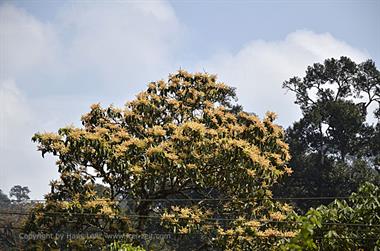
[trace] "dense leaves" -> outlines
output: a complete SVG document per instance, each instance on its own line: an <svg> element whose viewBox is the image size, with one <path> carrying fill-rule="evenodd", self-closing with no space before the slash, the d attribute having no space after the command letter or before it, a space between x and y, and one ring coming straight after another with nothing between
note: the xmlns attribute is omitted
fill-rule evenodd
<svg viewBox="0 0 380 251"><path fill-rule="evenodd" d="M254 116L242 111L239 106L234 106L235 93L234 89L216 81L216 77L208 74L192 74L182 71L169 76L169 80L150 83L147 90L141 93L123 109L113 107L103 108L98 104L92 106L90 112L82 117L83 128L68 127L60 129L57 133L36 134L32 139L38 143L41 154L50 153L58 157L57 165L62 177L52 183L52 192L47 195L47 203L36 210L34 218L30 219L27 231L39 231L43 226L56 231L79 230L100 228L104 231L111 231L116 228L120 231L145 232L172 231L176 234L201 233L204 238L195 240L206 247L219 246L225 248L273 245L278 242L277 236L287 237L293 235L275 222L282 219L292 210L289 206L273 202L271 188L278 178L293 171L286 164L290 158L282 129L273 122L275 115L269 112L263 121ZM108 201L93 192L96 178L109 188ZM121 228L110 215L118 217L124 215L138 215L131 219L128 227ZM98 217L74 217L76 212L99 214L102 222L97 221ZM123 206L114 202L119 199L132 200ZM59 219L51 215L60 211ZM61 217L65 211L71 217ZM102 205L98 199L103 199Z"/></svg>
<svg viewBox="0 0 380 251"><path fill-rule="evenodd" d="M380 184L379 165L378 159L380 155L379 146L380 139L379 128L380 88L380 73L371 59L358 65L345 56L339 59L327 59L323 64L317 63L307 68L306 75L302 78L296 77L284 82L284 87L296 94L295 103L300 105L303 114L302 118L287 129L286 137L290 147L290 152L293 157L290 164L294 170L294 175L286 180L276 191L277 195L293 196L300 197L309 196L313 197L324 196L328 197L347 196L358 188L363 182L368 181ZM317 201L313 204L308 202L297 204L306 211L311 206L329 202L330 201ZM370 113L374 110L374 114Z"/></svg>
<svg viewBox="0 0 380 251"><path fill-rule="evenodd" d="M296 237L291 240L291 242L281 247L285 250L319 250L320 247L324 250L380 250L380 244L379 238L380 230L380 200L380 187L367 183L360 187L358 193L353 193L348 200L336 200L327 206L321 206L316 209L312 209L304 216L299 216L295 217L300 224L300 231Z"/></svg>

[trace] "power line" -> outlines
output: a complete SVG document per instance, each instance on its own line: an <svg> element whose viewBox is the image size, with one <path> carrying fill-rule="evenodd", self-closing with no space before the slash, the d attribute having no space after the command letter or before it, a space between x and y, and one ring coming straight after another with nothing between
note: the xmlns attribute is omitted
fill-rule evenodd
<svg viewBox="0 0 380 251"><path fill-rule="evenodd" d="M348 196L322 196L320 197L284 197L262 198L191 198L193 199L187 198L140 198L142 199L137 198L131 199L133 198L118 199L100 198L89 201L106 201L119 202L128 201L135 202L133 201L142 202L140 201L146 202L153 201L151 202L170 201L233 201L235 200L239 202L242 201L247 201L251 200L253 201L270 200L268 199L275 200L324 200L347 199L352 198ZM38 199L36 200L26 200L21 202L16 200L10 200L10 202L16 202L24 204L36 202L45 202L49 200L43 199ZM71 200L62 200L56 202L71 202ZM361 196L360 198L365 199L370 197ZM5 204L9 202L0 202Z"/></svg>

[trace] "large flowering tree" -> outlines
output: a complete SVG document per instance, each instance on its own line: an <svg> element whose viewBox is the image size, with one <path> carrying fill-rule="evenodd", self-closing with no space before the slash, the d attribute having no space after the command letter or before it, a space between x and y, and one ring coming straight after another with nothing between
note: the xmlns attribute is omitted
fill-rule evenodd
<svg viewBox="0 0 380 251"><path fill-rule="evenodd" d="M98 104L92 106L90 112L82 117L83 128L70 127L62 128L56 133L38 133L33 138L42 154L50 153L58 157L57 164L61 177L52 183L52 192L46 196L47 202L37 208L26 226L26 231L32 232L47 228L58 232L68 228L83 231L100 229L105 232L157 233L168 230L191 239L202 247L242 248L246 249L268 245L274 247L280 243L280 238L293 236L294 232L286 231L282 222L291 209L288 205L272 201L271 187L281 176L293 172L286 164L290 157L282 128L273 123L275 115L269 112L262 121L256 116L243 111L240 106L232 105L236 95L234 89L216 81L216 76L203 73L192 74L181 70L167 79L150 83L146 91L142 92L122 109L113 107L103 108ZM107 188L103 193L96 192L95 181L100 179ZM57 221L53 212L69 213L59 215ZM85 213L98 216L87 218Z"/></svg>

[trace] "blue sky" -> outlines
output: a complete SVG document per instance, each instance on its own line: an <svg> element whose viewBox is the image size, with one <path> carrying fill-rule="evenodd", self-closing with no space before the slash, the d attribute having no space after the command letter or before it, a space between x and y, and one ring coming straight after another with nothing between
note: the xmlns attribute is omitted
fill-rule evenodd
<svg viewBox="0 0 380 251"><path fill-rule="evenodd" d="M90 104L100 102L104 107L112 103L121 106L145 88L147 82L166 78L168 74L182 68L192 71L206 71L218 74L219 79L237 88L239 103L243 104L246 110L262 116L268 109L279 114L278 123L286 127L299 118L300 112L293 102L294 97L281 88L281 82L295 75L302 75L307 66L315 62L322 62L325 58L347 56L358 62L370 58L380 63L380 0L346 1L210 1L65 1L1 1L0 6L0 183L0 188L7 193L14 184L28 185L32 191L32 198L41 198L49 190L48 183L58 175L52 157L42 159L30 139L34 132L54 131L69 124L80 125L80 115L88 111Z"/></svg>
<svg viewBox="0 0 380 251"><path fill-rule="evenodd" d="M236 52L246 43L254 39L275 40L281 40L288 34L297 30L307 29L319 33L330 32L336 39L341 39L358 48L368 49L373 57L380 58L380 38L378 25L380 21L378 13L380 9L380 1L353 1L335 0L303 1L222 1L218 4L213 1L198 1L196 5L193 1L171 1L181 21L186 24L195 35L192 40L197 47L203 50L192 50L198 53L206 54L213 52L213 48L228 49Z"/></svg>

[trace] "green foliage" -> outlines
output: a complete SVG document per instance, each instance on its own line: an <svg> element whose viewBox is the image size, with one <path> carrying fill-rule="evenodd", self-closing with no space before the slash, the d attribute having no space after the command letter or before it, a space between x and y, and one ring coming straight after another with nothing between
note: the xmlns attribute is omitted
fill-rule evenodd
<svg viewBox="0 0 380 251"><path fill-rule="evenodd" d="M380 98L380 73L371 59L358 65L345 56L338 59L328 59L322 64L317 63L307 68L306 75L302 78L296 77L284 82L284 87L296 94L295 103L299 105L303 113L303 117L286 130L286 139L290 147L290 152L293 157L290 163L294 171L294 175L285 179L275 192L276 196L312 197L327 196L331 197L346 196L357 189L359 185L366 181L380 184L379 166L380 150L379 118ZM302 203L296 202L298 206L305 210L312 206L316 206L321 203L328 204L329 200ZM374 114L377 124L369 124L365 121L370 117L369 108L378 106Z"/></svg>
<svg viewBox="0 0 380 251"><path fill-rule="evenodd" d="M309 210L305 216L295 216L295 220L300 223L300 230L296 237L287 244L282 247L285 250L317 250L321 247L325 250L380 250L380 244L379 238L380 230L380 187L367 183L360 187L358 193L353 193L348 200L336 200L327 206L321 206L316 209Z"/></svg>
<svg viewBox="0 0 380 251"><path fill-rule="evenodd" d="M298 234L288 243L280 248L283 250L319 250L316 242L313 238L315 231L321 228L322 215L318 210L312 209L307 212L305 216L294 216L290 218L298 222L299 222L300 226Z"/></svg>

